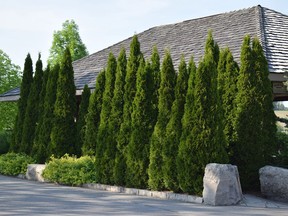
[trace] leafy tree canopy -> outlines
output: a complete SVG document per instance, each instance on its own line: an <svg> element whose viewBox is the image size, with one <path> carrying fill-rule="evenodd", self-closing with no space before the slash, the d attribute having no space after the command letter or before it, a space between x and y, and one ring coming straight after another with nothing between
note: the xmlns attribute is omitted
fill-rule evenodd
<svg viewBox="0 0 288 216"><path fill-rule="evenodd" d="M63 23L62 28L62 30L56 31L54 32L53 37L52 47L50 49L50 54L48 59L48 63L52 66L57 65L55 64L60 63L66 47L68 47L71 54L72 61L74 61L88 55L89 54L87 49L85 45L82 41L80 37L78 25L76 24L74 20L67 20Z"/></svg>
<svg viewBox="0 0 288 216"><path fill-rule="evenodd" d="M12 63L12 62L8 55L0 49L0 94L5 92L20 85L21 80L20 73L20 67ZM7 102L3 102L1 103L0 104L0 111L2 114L0 117L0 131L4 129L12 129L17 111L16 112L17 107L16 103Z"/></svg>

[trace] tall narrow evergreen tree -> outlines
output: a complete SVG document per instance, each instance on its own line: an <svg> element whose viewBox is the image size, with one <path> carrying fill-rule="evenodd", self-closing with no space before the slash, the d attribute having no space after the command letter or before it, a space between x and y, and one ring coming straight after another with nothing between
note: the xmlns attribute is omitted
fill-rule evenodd
<svg viewBox="0 0 288 216"><path fill-rule="evenodd" d="M250 44L250 36L247 35L244 39L241 50L241 64L237 86L238 88L238 93L236 99L237 107L235 115L235 146L234 150L233 161L238 167L241 180L241 184L244 189L252 189L257 187L258 183L258 170L264 161L261 149L262 149L261 134L261 116L257 113L262 109L259 104L257 92L257 86L254 56Z"/></svg>
<svg viewBox="0 0 288 216"><path fill-rule="evenodd" d="M91 95L90 90L88 87L88 85L85 85L83 89L79 111L77 122L77 139L75 147L75 154L79 157L81 156L82 152L82 147L84 139L85 131L85 119L86 115L88 112L89 101L90 95Z"/></svg>
<svg viewBox="0 0 288 216"><path fill-rule="evenodd" d="M38 60L36 63L36 69L34 78L31 87L28 99L25 115L23 127L23 131L20 149L20 151L26 153L26 154L30 154L33 146L33 143L35 135L36 125L37 125L40 113L39 114L40 96L39 92L40 93L42 88L43 78L43 71L42 66L41 55L39 54Z"/></svg>
<svg viewBox="0 0 288 216"><path fill-rule="evenodd" d="M76 132L76 127L75 123L74 118L76 111L76 96L75 98L76 88L74 82L74 74L70 52L68 48L66 48L61 64L61 68L57 82L57 87L56 100L54 110L54 124L51 133L51 148L52 152L56 157L60 157L67 153L69 154L73 154L75 150Z"/></svg>
<svg viewBox="0 0 288 216"><path fill-rule="evenodd" d="M175 99L172 106L171 117L167 125L166 132L166 138L163 143L162 156L163 154L163 175L165 187L170 190L177 191L178 189L177 173L176 160L177 155L179 146L180 139L182 132L182 122L181 122L184 112L185 99L187 91L189 74L185 61L184 56L182 56L179 67L177 81L175 89Z"/></svg>
<svg viewBox="0 0 288 216"><path fill-rule="evenodd" d="M128 60L127 65L127 71L125 79L124 96L123 119L123 121L120 127L120 131L117 140L117 146L119 153L124 155L119 155L118 159L125 160L116 162L122 164L122 169L127 169L123 166L126 164L126 148L129 142L131 134L131 121L132 107L132 103L134 99L136 91L136 77L140 59L142 55L140 48L140 44L137 35L134 35L130 45L130 51ZM123 170L123 174L125 171Z"/></svg>
<svg viewBox="0 0 288 216"><path fill-rule="evenodd" d="M51 156L52 152L48 147L50 147L51 138L50 136L53 124L54 114L54 106L56 99L57 83L60 67L61 66L57 65L56 66L50 69L48 78L46 86L46 91L45 95L44 104L43 119L39 126L39 138L34 140L34 146L36 147L35 152L35 157L38 162L43 163Z"/></svg>
<svg viewBox="0 0 288 216"><path fill-rule="evenodd" d="M182 132L177 156L176 160L177 168L177 178L179 186L182 190L185 188L190 187L191 181L191 169L190 165L192 164L192 159L193 155L191 155L192 137L191 131L194 125L193 117L194 109L194 96L195 84L196 66L193 57L191 57L188 67L189 73L188 87L185 101L184 110L184 114L182 120Z"/></svg>
<svg viewBox="0 0 288 216"><path fill-rule="evenodd" d="M236 104L235 99L238 91L237 88L237 82L239 74L239 68L237 64L234 60L232 54L228 48L220 51L220 57L218 65L218 92L220 101L221 108L223 111L223 121L225 138L227 141L228 148L227 150L230 157L231 158L233 154L234 144L234 139L233 135L234 133L234 129L233 122L235 118L235 114Z"/></svg>
<svg viewBox="0 0 288 216"><path fill-rule="evenodd" d="M272 157L275 150L275 145L277 128L276 123L276 117L273 108L273 91L271 83L268 76L269 76L268 64L263 51L260 41L256 38L254 38L252 43L252 47L254 55L255 63L255 68L257 84L256 86L257 96L257 100L259 101L261 108L256 115L260 115L262 119L261 124L261 149L263 152L264 157L264 161L266 164L271 162Z"/></svg>
<svg viewBox="0 0 288 216"><path fill-rule="evenodd" d="M52 152L48 147L50 144L51 140L50 136L53 124L54 114L54 105L56 100L57 82L60 67L61 66L57 65L56 66L46 71L49 73L47 82L46 87L46 91L44 101L43 119L40 122L38 126L39 130L38 138L34 139L34 151L33 151L35 159L40 163L43 163L51 156Z"/></svg>
<svg viewBox="0 0 288 216"><path fill-rule="evenodd" d="M105 89L103 95L102 110L101 108L100 120L97 137L96 156L96 162L95 164L97 172L96 173L96 181L100 183L109 184L113 184L113 172L115 157L115 153L116 147L114 144L112 147L110 140L110 136L108 128L108 125L111 112L111 101L113 97L115 81L115 77L117 64L114 54L110 53L108 59L107 67L105 74L106 77L105 82Z"/></svg>
<svg viewBox="0 0 288 216"><path fill-rule="evenodd" d="M100 116L102 105L103 94L105 87L105 69L98 74L96 82L95 90L90 97L87 116L86 117L86 122L85 137L84 142L82 148L82 155L86 155L95 156L96 150L96 142L98 130L98 128L100 120Z"/></svg>
<svg viewBox="0 0 288 216"><path fill-rule="evenodd" d="M40 149L39 137L40 139L41 129L42 124L43 126L44 116L44 105L46 92L46 88L48 80L48 78L50 75L50 69L49 64L48 66L43 73L43 79L42 86L40 94L40 96L39 109L38 107L39 113L38 122L36 126L35 135L35 139L34 137L33 144L31 154L37 161L39 163L43 163L46 162L42 160L37 156L39 147Z"/></svg>
<svg viewBox="0 0 288 216"><path fill-rule="evenodd" d="M131 187L142 188L147 188L148 176L147 170L149 163L149 144L151 135L153 131L152 125L156 115L153 115L153 103L152 99L155 91L154 87L153 74L150 63L145 63L144 58L140 63L137 74L137 89L135 97L133 102L132 123L131 127L132 131L130 141L127 147L127 186Z"/></svg>
<svg viewBox="0 0 288 216"><path fill-rule="evenodd" d="M164 188L163 176L162 167L163 169L162 147L163 143L166 138L166 127L170 118L171 114L171 110L174 99L174 90L176 82L176 75L170 53L166 51L161 70L161 79L159 93L159 102L158 109L159 111L156 125L155 125L153 133L151 137L150 148L150 162L148 172L149 178L148 183L150 188L154 190L160 190Z"/></svg>
<svg viewBox="0 0 288 216"><path fill-rule="evenodd" d="M217 58L217 46L214 41L210 31L206 42L205 53L203 60L200 63L195 75L194 107L192 116L193 120L193 126L191 132L191 139L186 139L186 144L185 144L188 155L190 155L190 160L184 161L183 169L180 175L183 175L184 179L180 181L180 187L184 192L193 193L202 193L204 169L207 164L211 162L220 163L229 161L225 149L226 143L223 138L224 136L221 125L222 121L219 117L219 109L217 89L217 64L215 61ZM187 164L188 161L191 164Z"/></svg>
<svg viewBox="0 0 288 216"><path fill-rule="evenodd" d="M152 96L152 106L151 115L153 115L155 117L151 119L151 125L153 129L157 121L158 111L159 90L160 84L160 58L158 52L158 50L156 46L154 46L153 49L151 59L151 68L153 77L154 91L153 95Z"/></svg>
<svg viewBox="0 0 288 216"><path fill-rule="evenodd" d="M24 68L23 72L23 76L20 89L20 98L18 101L18 111L15 124L12 138L10 147L10 151L17 152L19 152L20 147L22 138L23 127L26 110L28 98L30 92L30 88L32 84L33 80L33 71L32 60L30 55L29 52L25 60Z"/></svg>
<svg viewBox="0 0 288 216"><path fill-rule="evenodd" d="M127 64L126 53L125 48L121 49L121 50L117 60L116 76L115 81L114 93L111 106L112 106L111 113L109 120L109 126L108 124L109 129L110 139L111 145L116 146L115 159L113 173L113 179L115 184L124 186L125 181L125 166L123 156L123 152L118 152L122 149L118 149L117 144L117 138L119 134L121 124L123 120L123 110L124 100L123 102L124 92L125 80Z"/></svg>

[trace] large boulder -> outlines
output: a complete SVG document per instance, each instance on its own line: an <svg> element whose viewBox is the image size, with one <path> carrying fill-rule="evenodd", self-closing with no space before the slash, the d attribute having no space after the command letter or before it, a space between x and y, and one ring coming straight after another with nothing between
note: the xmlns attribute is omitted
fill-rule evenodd
<svg viewBox="0 0 288 216"><path fill-rule="evenodd" d="M211 163L206 165L204 178L203 181L204 185L203 196L204 204L213 205L234 205L242 200L242 191L237 167L229 164L221 164Z"/></svg>
<svg viewBox="0 0 288 216"><path fill-rule="evenodd" d="M43 178L42 174L45 168L45 165L43 164L29 164L27 168L26 174L26 178L29 180L32 180L41 182L45 182L44 178Z"/></svg>
<svg viewBox="0 0 288 216"><path fill-rule="evenodd" d="M259 174L260 180L261 190L262 194L268 198L275 200L280 201L288 202L288 169L270 166L265 166L259 170Z"/></svg>

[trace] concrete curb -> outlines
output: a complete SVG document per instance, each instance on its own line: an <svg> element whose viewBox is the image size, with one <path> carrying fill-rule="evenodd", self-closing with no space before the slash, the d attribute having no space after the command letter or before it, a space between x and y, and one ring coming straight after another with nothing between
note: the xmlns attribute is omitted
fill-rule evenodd
<svg viewBox="0 0 288 216"><path fill-rule="evenodd" d="M203 198L201 197L191 195L172 193L174 192L167 192L153 191L141 189L129 188L122 187L118 186L114 186L99 184L95 184L89 183L91 184L85 184L81 187L85 188L97 190L103 190L118 193L123 193L133 195L150 197L162 199L173 200L185 202L189 203L202 204L203 202Z"/></svg>

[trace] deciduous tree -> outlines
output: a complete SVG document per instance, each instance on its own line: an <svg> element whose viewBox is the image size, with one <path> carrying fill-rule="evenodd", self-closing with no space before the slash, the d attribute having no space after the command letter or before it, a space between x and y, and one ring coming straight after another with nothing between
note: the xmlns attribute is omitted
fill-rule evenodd
<svg viewBox="0 0 288 216"><path fill-rule="evenodd" d="M63 24L62 26L62 30L56 31L54 32L53 37L52 47L50 48L50 52L48 62L51 66L53 66L60 63L65 52L66 47L68 47L71 54L72 61L79 59L88 55L88 52L86 47L82 41L79 33L79 29L77 24L76 24L74 20L66 20Z"/></svg>
<svg viewBox="0 0 288 216"><path fill-rule="evenodd" d="M0 51L0 94L1 94L7 91L20 86L21 80L20 71L20 67L12 63L12 62L8 55L1 50ZM1 112L0 121L0 131L10 131L13 129L17 112L17 103L15 102L1 102L0 105L0 114Z"/></svg>

